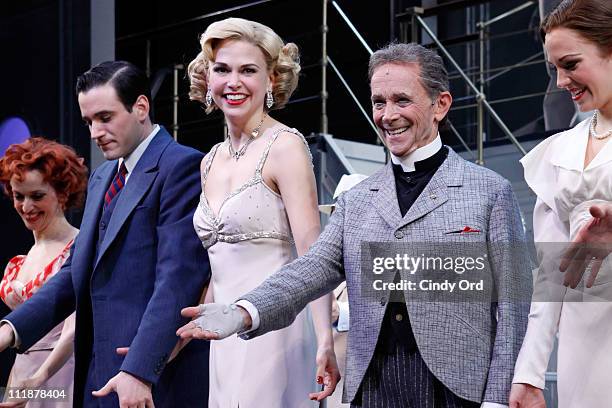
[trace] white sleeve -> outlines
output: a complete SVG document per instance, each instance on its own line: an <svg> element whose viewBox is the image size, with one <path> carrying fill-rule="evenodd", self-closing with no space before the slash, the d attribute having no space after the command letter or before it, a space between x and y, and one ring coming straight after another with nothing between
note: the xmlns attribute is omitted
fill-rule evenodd
<svg viewBox="0 0 612 408"><path fill-rule="evenodd" d="M481 406L481 408L508 408L508 405L501 404L489 402L483 402Z"/></svg>
<svg viewBox="0 0 612 408"><path fill-rule="evenodd" d="M16 348L20 346L21 342L20 338L13 324L8 320L3 319L0 321L0 325L3 324L8 324L12 330L13 331L14 339L13 343L9 346L12 348Z"/></svg>
<svg viewBox="0 0 612 408"><path fill-rule="evenodd" d="M545 384L545 375L549 360L554 344L563 303L562 302L566 289L562 284L563 276L558 270L560 243L568 242L569 234L567 225L562 222L551 208L538 198L534 210L534 238L538 252L539 266L536 271L532 301L527 331L515 365L513 383L525 383L543 389Z"/></svg>
<svg viewBox="0 0 612 408"><path fill-rule="evenodd" d="M241 335L257 329L259 328L260 323L260 319L258 311L252 303L246 300L242 299L236 302L235 304L244 308L248 312L251 317L252 323L251 328L245 331L237 334Z"/></svg>
<svg viewBox="0 0 612 408"><path fill-rule="evenodd" d="M339 315L338 319L337 328L338 332L344 332L348 331L350 326L349 313L349 302L338 301Z"/></svg>

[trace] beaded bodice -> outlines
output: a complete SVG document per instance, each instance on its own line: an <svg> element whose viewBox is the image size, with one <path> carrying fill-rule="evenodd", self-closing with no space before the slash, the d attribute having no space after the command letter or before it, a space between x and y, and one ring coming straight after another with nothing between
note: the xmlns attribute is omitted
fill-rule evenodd
<svg viewBox="0 0 612 408"><path fill-rule="evenodd" d="M277 130L272 134L256 167L254 175L240 187L227 195L218 210L218 214L214 213L209 204L205 195L205 185L211 165L219 148L229 142L229 140L218 144L212 148L205 164L202 176L202 191L199 204L194 214L193 221L195 229L203 245L207 249L219 242L232 243L265 238L279 240L293 243L291 231L285 208L281 197L264 182L262 175L262 170L272 145L281 132L289 132L297 135L306 143L301 134L295 129L282 128Z"/></svg>

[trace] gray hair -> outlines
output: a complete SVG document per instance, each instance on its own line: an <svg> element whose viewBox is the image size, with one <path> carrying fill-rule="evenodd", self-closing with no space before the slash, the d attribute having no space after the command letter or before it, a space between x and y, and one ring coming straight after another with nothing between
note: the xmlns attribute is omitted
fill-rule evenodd
<svg viewBox="0 0 612 408"><path fill-rule="evenodd" d="M435 100L440 93L449 91L449 84L448 75L442 59L436 52L415 43L391 43L386 46L378 50L371 56L369 62L368 77L370 81L375 70L381 66L387 64L417 63L420 68L420 78L423 85L431 99Z"/></svg>

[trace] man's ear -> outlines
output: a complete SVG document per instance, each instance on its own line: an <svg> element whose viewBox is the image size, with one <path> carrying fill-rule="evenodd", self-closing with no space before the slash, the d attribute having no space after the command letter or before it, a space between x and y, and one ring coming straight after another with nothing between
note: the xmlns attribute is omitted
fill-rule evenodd
<svg viewBox="0 0 612 408"><path fill-rule="evenodd" d="M132 111L135 112L139 120L142 122L149 117L149 113L150 107L148 98L144 95L140 95L136 100L132 107Z"/></svg>
<svg viewBox="0 0 612 408"><path fill-rule="evenodd" d="M434 116L435 120L439 123L447 114L451 106L452 102L452 95L447 91L442 91L438 96L434 104Z"/></svg>

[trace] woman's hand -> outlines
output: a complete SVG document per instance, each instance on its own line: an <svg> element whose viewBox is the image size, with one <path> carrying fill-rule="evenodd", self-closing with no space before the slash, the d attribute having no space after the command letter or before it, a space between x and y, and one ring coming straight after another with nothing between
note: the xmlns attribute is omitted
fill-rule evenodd
<svg viewBox="0 0 612 408"><path fill-rule="evenodd" d="M564 280L564 284L575 289L582 279L583 275L590 265L590 273L586 280L586 288L592 287L602 264L604 260L612 251L612 203L606 203L604 204L594 205L590 207L590 212L593 218L582 227L577 233L575 238L562 256L560 267L560 271L565 273Z"/></svg>
<svg viewBox="0 0 612 408"><path fill-rule="evenodd" d="M11 386L11 388L17 395L18 393L16 391L31 389L38 389L44 383L44 379L36 376L33 376ZM28 398L10 398L10 400L0 403L0 408L24 408L28 402Z"/></svg>
<svg viewBox="0 0 612 408"><path fill-rule="evenodd" d="M317 365L316 380L318 384L323 384L324 386L322 391L315 393L310 393L308 397L312 400L321 401L329 396L333 393L340 378L340 374L333 346L324 345L319 347L317 351L316 362Z"/></svg>

